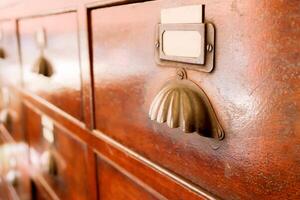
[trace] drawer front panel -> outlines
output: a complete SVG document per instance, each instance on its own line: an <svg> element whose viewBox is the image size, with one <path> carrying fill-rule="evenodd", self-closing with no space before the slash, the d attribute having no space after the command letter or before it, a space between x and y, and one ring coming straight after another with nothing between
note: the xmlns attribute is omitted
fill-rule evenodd
<svg viewBox="0 0 300 200"><path fill-rule="evenodd" d="M132 200L147 199L151 200L158 199L154 194L152 194L135 181L131 179L124 174L113 166L111 165L100 157L97 157L98 187L99 199L104 200L115 200L128 199Z"/></svg>
<svg viewBox="0 0 300 200"><path fill-rule="evenodd" d="M176 77L176 68L160 67L155 60L157 24L160 23L160 12L162 8L175 7L190 4L198 4L203 2L198 0L180 1L163 0L94 9L91 13L95 109L95 128L160 165L216 195L226 199L251 199L255 198L266 199L270 195L277 199L285 198L287 193L294 197L298 190L290 184L298 182L300 169L293 164L297 162L297 142L300 138L295 135L300 128L296 123L299 118L299 105L295 102L299 101L299 88L295 86L300 83L293 75L295 68L295 56L289 56L286 51L295 47L283 42L290 37L296 37L294 33L288 36L278 30L288 29L291 24L287 19L274 14L278 12L286 13L286 5L268 5L255 1L240 2L238 11L230 1L205 1L205 21L210 21L216 26L216 47L215 68L212 74L187 70L188 78L200 85L208 96L213 107L225 132L225 140L217 141L201 136L196 133L184 134L181 130L168 128L166 124L159 124L149 119L148 115L150 104L165 82ZM273 13L261 17L266 20L255 23L251 21L261 12ZM286 45L283 51L274 52L272 48L277 46L280 40ZM288 6L291 11L297 1L293 1ZM293 166L289 172L285 171L287 164ZM263 39L272 33L275 38ZM280 67L289 63L291 68ZM271 23L277 20L281 23ZM286 184L281 181L286 179ZM238 32L232 31L238 28Z"/></svg>
<svg viewBox="0 0 300 200"><path fill-rule="evenodd" d="M25 110L27 118L26 125L27 123L26 131L28 135L28 139L30 148L31 163L34 169L37 171L38 175L42 177L54 191L57 196L62 199L88 199L87 177L86 154L86 145L71 136L69 132L54 125L54 142L50 144L42 132L41 119L40 115L27 107ZM45 166L51 162L45 162L45 152L49 151L49 150L55 161L55 172L47 170L45 170Z"/></svg>
<svg viewBox="0 0 300 200"><path fill-rule="evenodd" d="M20 41L23 70L23 79L25 88L37 94L74 117L82 121L82 111L81 77L80 72L78 35L77 16L75 12L34 18L24 19L19 20ZM47 64L41 61L41 57L47 60Z"/></svg>

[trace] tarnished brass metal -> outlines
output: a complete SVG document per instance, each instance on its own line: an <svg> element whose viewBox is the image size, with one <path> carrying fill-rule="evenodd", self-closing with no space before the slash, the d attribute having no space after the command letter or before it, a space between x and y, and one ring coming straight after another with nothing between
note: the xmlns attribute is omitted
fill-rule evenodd
<svg viewBox="0 0 300 200"><path fill-rule="evenodd" d="M17 168L17 160L12 156L13 157L9 157L7 161L8 167L9 165L9 170L7 172L5 176L5 179L7 183L14 187L17 187L20 181L20 174Z"/></svg>
<svg viewBox="0 0 300 200"><path fill-rule="evenodd" d="M205 6L201 4L199 5L193 5L170 8L162 9L161 12L161 20L157 27L157 34L155 43L156 51L155 51L157 63L161 66L190 69L205 72L211 72L214 66L215 42L215 29L212 23L205 21L204 10Z"/></svg>
<svg viewBox="0 0 300 200"><path fill-rule="evenodd" d="M207 96L203 90L197 85L193 82L187 79L185 71L183 69L183 76L178 76L181 78L168 81L162 88L156 96L153 101L150 108L149 115L151 119L156 121L159 123L165 123L171 128L176 128L181 127L182 131L186 133L190 133L195 132L203 136L215 138L220 140L224 138L224 132L218 120L214 110Z"/></svg>
<svg viewBox="0 0 300 200"><path fill-rule="evenodd" d="M41 27L41 28L36 31L36 35L35 36L37 45L40 50L40 55L39 57L34 64L33 68L33 72L42 75L46 77L51 77L53 74L53 68L51 64L46 58L44 55L44 50L46 47L46 34L45 29Z"/></svg>
<svg viewBox="0 0 300 200"><path fill-rule="evenodd" d="M160 24L159 27L159 40L162 45L160 45L159 51L160 59L172 61L176 61L186 63L203 65L205 61L204 59L205 55L205 24L201 23L202 24ZM194 45L199 46L200 50L199 49L199 53L196 57L186 56L173 56L167 55L164 51L165 42L164 39L165 39L164 35L169 32L173 32L175 31L179 31L184 35L188 32L195 33L199 34L200 38L200 41L193 41ZM180 37L175 39L179 40L183 40Z"/></svg>
<svg viewBox="0 0 300 200"><path fill-rule="evenodd" d="M5 51L1 46L0 48L0 59L5 59L6 56ZM3 35L3 31L0 26L0 43L2 41L4 36Z"/></svg>
<svg viewBox="0 0 300 200"><path fill-rule="evenodd" d="M43 172L53 176L56 176L58 172L57 163L58 163L56 158L57 156L57 154L55 154L54 141L54 131L53 133L54 126L53 122L48 116L44 115L41 116L42 130L42 134L44 139L48 142L49 142L49 148L42 154L40 159L41 163L41 167Z"/></svg>
<svg viewBox="0 0 300 200"><path fill-rule="evenodd" d="M6 175L5 178L7 182L8 183L14 187L17 187L19 185L20 179L19 181L20 177L20 173L15 169L11 169Z"/></svg>
<svg viewBox="0 0 300 200"><path fill-rule="evenodd" d="M42 55L41 55L34 64L33 71L34 72L47 77L51 77L53 74L53 69L51 63Z"/></svg>
<svg viewBox="0 0 300 200"><path fill-rule="evenodd" d="M47 48L46 47L46 32L44 28L42 27L41 27L36 31L35 36L35 38L37 46L41 49Z"/></svg>
<svg viewBox="0 0 300 200"><path fill-rule="evenodd" d="M7 108L3 109L0 113L0 123L4 124L8 131L10 132L12 128L12 117L9 109Z"/></svg>
<svg viewBox="0 0 300 200"><path fill-rule="evenodd" d="M50 148L49 150L45 151L41 156L41 165L42 171L52 176L56 176L58 172L57 163L53 152L52 152Z"/></svg>
<svg viewBox="0 0 300 200"><path fill-rule="evenodd" d="M158 32L156 41L155 45L156 49L155 53L156 61L159 66L166 67L181 68L188 69L205 72L211 72L214 67L215 43L215 29L213 24L208 22L201 24L158 24ZM164 54L163 49L164 42L163 39L163 34L167 31L175 31L173 30L184 31L197 31L201 36L202 41L200 45L202 50L198 57L195 58L191 57L187 57L169 56Z"/></svg>
<svg viewBox="0 0 300 200"><path fill-rule="evenodd" d="M5 59L6 55L5 56L5 52L3 48L0 48L0 59Z"/></svg>

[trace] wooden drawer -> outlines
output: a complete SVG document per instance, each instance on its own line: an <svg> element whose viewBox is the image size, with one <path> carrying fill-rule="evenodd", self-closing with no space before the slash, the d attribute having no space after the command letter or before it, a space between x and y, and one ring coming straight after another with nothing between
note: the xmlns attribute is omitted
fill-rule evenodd
<svg viewBox="0 0 300 200"><path fill-rule="evenodd" d="M15 85L20 83L21 77L21 73L19 61L18 45L17 38L17 33L16 28L17 30L16 21L14 20L3 20L5 21L0 21L0 51L4 51L4 56L3 58L0 54L0 85L2 86L6 86L11 84Z"/></svg>
<svg viewBox="0 0 300 200"><path fill-rule="evenodd" d="M86 154L86 145L81 142L64 129L55 125L53 130L54 136L54 142L51 144L46 140L42 133L41 118L39 114L27 107L25 108L26 118L26 132L28 135L28 140L30 148L30 158L33 169L33 176L37 176L37 179L42 179L51 187L57 197L63 199L88 199L87 177ZM55 162L55 172L51 171L45 171L45 165L49 165L49 161L45 159L45 152L49 151Z"/></svg>
<svg viewBox="0 0 300 200"><path fill-rule="evenodd" d="M24 87L28 90L40 96L79 120L83 120L82 111L81 79L79 59L78 29L77 24L77 16L75 12L69 12L71 13L60 14L41 17L21 19L18 24L19 26L21 53L23 69L23 75ZM48 64L45 67L39 59L41 56L46 59ZM48 70L52 72L52 75L45 76L44 72ZM39 71L39 66L44 66L45 70ZM39 43L36 41L43 41ZM37 45L41 43L43 45Z"/></svg>
<svg viewBox="0 0 300 200"><path fill-rule="evenodd" d="M111 165L110 161L107 162L106 160L101 158L102 157L97 156L97 164L98 186L98 192L99 196L98 199L105 200L124 200L131 199L129 200L150 199L162 199L162 197L150 188L144 184L139 180L133 177L121 168L120 167Z"/></svg>
<svg viewBox="0 0 300 200"><path fill-rule="evenodd" d="M197 0L182 1L161 0L94 9L90 13L92 38L95 111L95 128L158 164L216 195L226 199L267 199L271 197L278 199L296 197L298 189L293 183L299 182L299 167L293 165L299 161L297 154L299 150L295 136L300 127L296 124L299 119L297 101L299 101L299 87L295 86L300 83L294 76L297 55L294 50L292 56L288 55L288 49L295 49L292 43L285 43L290 37L280 30L290 30L291 23L288 18L280 17L275 13L279 12L288 14L283 3L272 5L254 1L239 2L238 6L230 1L205 1L205 21L211 21L216 28L215 70L211 73L206 73L188 70L188 78L200 86L207 94L225 132L225 139L218 141L201 136L196 133L184 134L181 130L168 128L166 124L159 124L149 119L148 114L151 102L165 82L175 77L177 69L158 66L155 60L157 24L160 23L160 10L164 8L203 3ZM252 24L254 18L263 11L267 16L259 15L260 21ZM283 50L274 52L273 46L281 49L280 43L285 45ZM290 62L291 68L282 67ZM287 171L286 165L295 166ZM288 8L294 7L292 2ZM297 37L295 32L291 37Z"/></svg>

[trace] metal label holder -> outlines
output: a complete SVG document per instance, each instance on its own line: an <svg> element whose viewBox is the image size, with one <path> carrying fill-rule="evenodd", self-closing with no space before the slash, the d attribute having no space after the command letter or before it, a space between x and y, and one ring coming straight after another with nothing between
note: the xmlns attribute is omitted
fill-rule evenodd
<svg viewBox="0 0 300 200"><path fill-rule="evenodd" d="M205 72L211 72L214 67L215 43L215 29L212 23L206 22L208 23L184 24L158 24L158 30L156 38L156 48L155 55L157 64L161 66L166 67L182 68ZM201 44L198 44L203 47L202 52L197 58L176 56L172 56L166 55L163 51L163 34L167 31L197 31L201 36Z"/></svg>

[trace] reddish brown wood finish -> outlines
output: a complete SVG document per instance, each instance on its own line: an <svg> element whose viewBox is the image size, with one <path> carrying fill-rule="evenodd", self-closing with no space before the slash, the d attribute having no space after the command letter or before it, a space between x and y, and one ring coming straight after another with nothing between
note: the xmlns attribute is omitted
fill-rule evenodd
<svg viewBox="0 0 300 200"><path fill-rule="evenodd" d="M92 129L94 125L93 108L93 94L92 79L93 79L91 70L90 65L90 56L91 58L89 42L88 22L88 18L87 9L83 5L78 8L78 22L80 27L79 34L80 39L79 41L81 49L81 58L80 56L81 65L82 89L83 106L84 110L83 110L85 122L86 126Z"/></svg>
<svg viewBox="0 0 300 200"><path fill-rule="evenodd" d="M145 199L163 199L157 197L142 186L133 180L127 177L121 172L100 158L98 156L97 161L98 179L99 195L99 199L103 200L107 199L108 200L121 200L130 199L134 200Z"/></svg>
<svg viewBox="0 0 300 200"><path fill-rule="evenodd" d="M148 113L151 101L164 83L175 75L175 69L161 68L155 64L155 35L161 8L200 3L200 1L173 1L165 0L91 10L91 23L93 54L96 128L106 134L153 161L188 179L215 194L226 199L270 199L299 198L299 160L299 146L300 138L296 135L299 131L299 104L300 99L299 78L299 46L292 42L299 38L299 23L294 16L299 16L300 7L298 1L281 2L277 1L246 1L242 2L232 1L215 2L211 1L205 3L205 18L217 27L216 65L213 73L203 73L188 71L188 76L203 88L209 97L225 130L226 137L223 141L215 142L195 134L184 134L175 129L170 129L149 120Z"/></svg>
<svg viewBox="0 0 300 200"><path fill-rule="evenodd" d="M32 18L21 19L19 22L20 44L23 70L23 79L25 88L37 94L79 120L83 121L82 106L81 79L80 71L77 20L75 11L69 13ZM36 31L43 27L45 29L47 45L44 51L45 56L49 61L53 67L54 73L50 78L39 75L32 72L34 64L40 55L40 51L37 46L35 38ZM58 25L58 22L65 24L62 26Z"/></svg>
<svg viewBox="0 0 300 200"><path fill-rule="evenodd" d="M96 200L97 198L98 193L97 182L97 176L96 169L97 167L96 162L96 158L93 149L90 147L88 147L86 153L87 172L87 179L88 179L86 184L89 192L88 193L88 199L91 200Z"/></svg>
<svg viewBox="0 0 300 200"><path fill-rule="evenodd" d="M53 112L53 107L45 102L42 102L38 99L32 98L28 93L23 93L23 98L25 101L27 106L33 109L37 109L46 114L58 122L63 126L68 128L73 134L85 141L89 141L89 146L97 151L103 157L107 157L113 162L127 170L131 174L138 178L168 199L187 199L191 200L198 199L216 199L211 195L204 191L200 188L185 181L179 177L165 170L153 165L149 165L149 161L145 162L144 159L120 144L117 143L100 132L91 132L80 124L77 123L66 118L64 113L60 111ZM95 162L91 158L89 164Z"/></svg>
<svg viewBox="0 0 300 200"><path fill-rule="evenodd" d="M28 142L40 153L44 151L46 146L40 139L40 118L38 114L45 113L55 121L59 147L61 156L67 158L65 163L72 163L71 153L80 155L80 162L89 164L83 168L75 167L68 168L68 173L62 176L63 181L53 180L44 176L33 176L41 194L47 193L46 199L57 199L68 192L64 187L58 188L64 182L76 182L74 188L81 194L80 198L96 199L96 191L99 185L99 197L107 197L108 189L119 192L110 196L118 198L125 195L122 187L113 188L114 185L128 187L128 199L142 196L146 198L149 192L158 198L175 199L201 199L214 197L201 188L209 191L224 199L298 199L300 195L299 138L300 101L299 56L300 23L299 19L300 5L297 0L282 1L278 0L244 1L161 0L128 5L120 5L136 1L118 0L96 1L92 0L44 1L32 0L8 2L4 1L0 5L0 24L4 22L10 31L10 39L8 50L15 59L0 62L1 84L8 85L15 81L13 71L18 69L18 60L15 32L15 17L19 20L20 45L24 69L28 71L34 60L38 56L33 34L40 23L45 25L50 44L47 55L51 61L57 63L55 67L63 68L65 63L76 71L77 76L72 76L75 85L82 87L82 92L65 86L64 78L70 74L61 71L60 85L43 78L34 77L26 82L25 89L18 87L18 93L13 92L13 106L17 95L26 103L26 122ZM226 136L222 142L215 142L195 134L184 135L178 130L171 130L162 125L158 125L148 119L148 111L151 101L164 82L174 76L175 69L158 67L154 62L155 27L159 20L159 13L161 8L205 3L205 19L215 24L217 33L215 70L210 74L188 71L188 76L203 88L209 97L225 130ZM85 6L92 8L90 18L92 35L88 46L87 12ZM62 89L54 92L50 90L50 86ZM57 14L76 10L78 13ZM95 109L95 125L91 119ZM98 163L98 178L94 172ZM32 86L38 87L39 92L32 90ZM99 156L95 161L94 149ZM94 111L91 103L93 99L95 103ZM77 20L79 29L79 38L77 34ZM96 92L92 100L93 88ZM91 64L88 56L92 56Z"/></svg>
<svg viewBox="0 0 300 200"><path fill-rule="evenodd" d="M40 156L48 149L50 144L43 138L41 130L40 117L36 112L26 107L26 132L28 135L28 141L31 148L30 149L31 161L35 171L33 176L41 176L40 179L45 179L59 198L62 199L88 199L87 176L87 169L85 156L86 146L72 136L63 128L55 126L54 133L55 141L54 148L55 158L57 162L58 174L54 176L52 176L42 171L40 165ZM91 194L96 191L90 191Z"/></svg>
<svg viewBox="0 0 300 200"><path fill-rule="evenodd" d="M0 199L10 200L14 200L19 197L16 196L16 195L15 191L11 190L11 187L4 181L1 181L0 184ZM1 180L5 179L2 177L1 177L0 176Z"/></svg>

